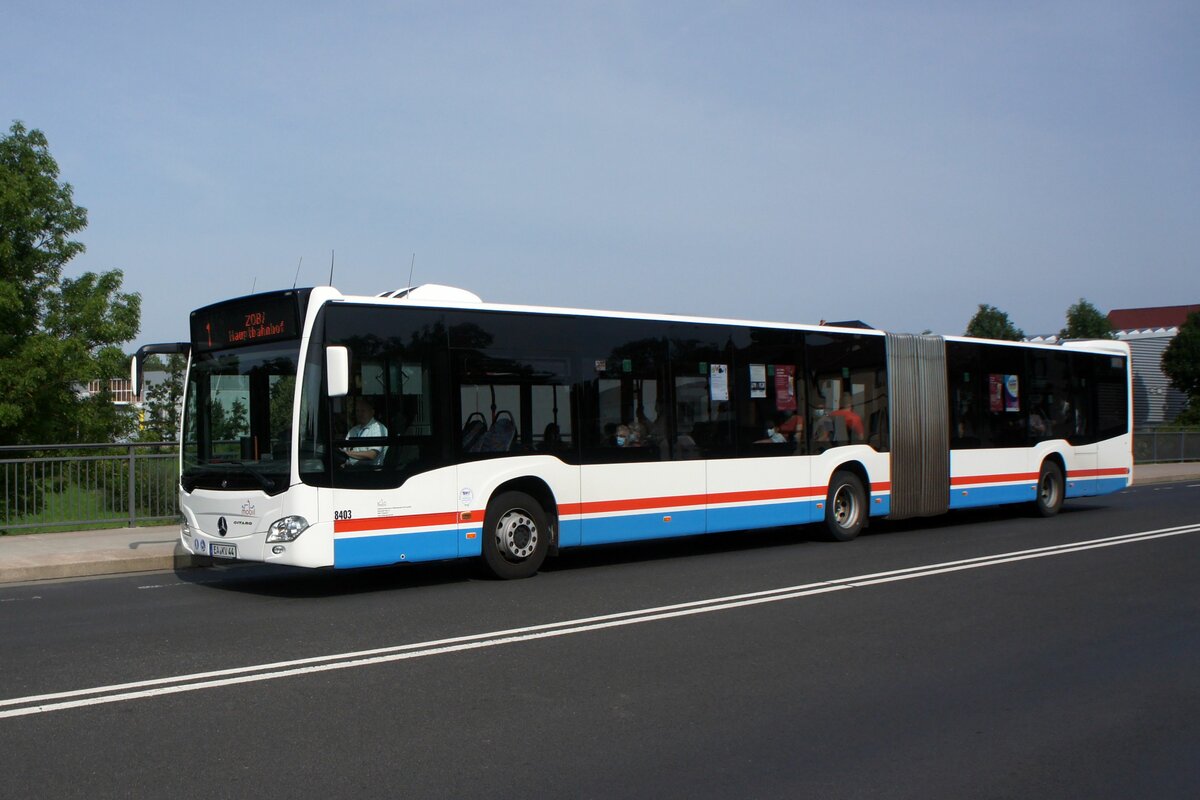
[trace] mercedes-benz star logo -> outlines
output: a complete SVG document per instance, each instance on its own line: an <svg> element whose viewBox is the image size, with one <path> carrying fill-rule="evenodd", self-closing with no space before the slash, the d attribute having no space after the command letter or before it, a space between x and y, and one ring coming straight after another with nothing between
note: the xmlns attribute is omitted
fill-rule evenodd
<svg viewBox="0 0 1200 800"><path fill-rule="evenodd" d="M218 531L219 535L223 537L227 535L228 529L227 522L225 517L220 517L218 521Z"/></svg>

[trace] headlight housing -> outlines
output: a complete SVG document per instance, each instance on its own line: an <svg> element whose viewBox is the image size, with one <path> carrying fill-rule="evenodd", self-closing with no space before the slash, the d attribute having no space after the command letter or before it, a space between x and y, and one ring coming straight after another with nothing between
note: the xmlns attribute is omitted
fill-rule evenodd
<svg viewBox="0 0 1200 800"><path fill-rule="evenodd" d="M266 542L270 543L291 542L298 538L309 526L307 520L300 516L292 515L273 522L270 526Z"/></svg>

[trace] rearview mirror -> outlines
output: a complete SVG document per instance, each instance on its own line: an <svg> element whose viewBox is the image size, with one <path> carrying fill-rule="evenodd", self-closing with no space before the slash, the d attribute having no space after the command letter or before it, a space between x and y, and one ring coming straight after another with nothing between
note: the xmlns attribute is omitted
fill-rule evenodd
<svg viewBox="0 0 1200 800"><path fill-rule="evenodd" d="M343 397L349 394L350 376L350 360L348 347L343 346L326 346L327 392L329 397Z"/></svg>

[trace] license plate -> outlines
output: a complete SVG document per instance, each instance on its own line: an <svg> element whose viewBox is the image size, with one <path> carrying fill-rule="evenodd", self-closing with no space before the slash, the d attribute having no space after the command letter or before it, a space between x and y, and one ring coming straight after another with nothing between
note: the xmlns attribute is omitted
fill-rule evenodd
<svg viewBox="0 0 1200 800"><path fill-rule="evenodd" d="M236 545L212 543L209 548L211 557L237 559L237 550Z"/></svg>

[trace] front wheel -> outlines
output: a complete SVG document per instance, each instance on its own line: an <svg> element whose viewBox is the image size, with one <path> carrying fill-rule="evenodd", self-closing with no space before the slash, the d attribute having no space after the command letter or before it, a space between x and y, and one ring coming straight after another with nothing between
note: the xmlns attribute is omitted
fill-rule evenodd
<svg viewBox="0 0 1200 800"><path fill-rule="evenodd" d="M506 492L494 498L489 504L485 519L482 545L484 562L493 575L502 579L515 579L529 577L536 573L544 561L549 548L550 532L545 513L539 503L533 498L521 492Z"/></svg>
<svg viewBox="0 0 1200 800"><path fill-rule="evenodd" d="M858 536L865 524L868 512L867 498L862 482L858 476L852 472L842 470L834 473L830 483L826 501L825 516L826 532L831 540L844 542L852 540Z"/></svg>
<svg viewBox="0 0 1200 800"><path fill-rule="evenodd" d="M1044 517L1050 517L1056 515L1062 506L1064 495L1064 476L1061 468L1055 461L1048 461L1043 463L1040 471L1037 488L1036 508L1038 513Z"/></svg>

